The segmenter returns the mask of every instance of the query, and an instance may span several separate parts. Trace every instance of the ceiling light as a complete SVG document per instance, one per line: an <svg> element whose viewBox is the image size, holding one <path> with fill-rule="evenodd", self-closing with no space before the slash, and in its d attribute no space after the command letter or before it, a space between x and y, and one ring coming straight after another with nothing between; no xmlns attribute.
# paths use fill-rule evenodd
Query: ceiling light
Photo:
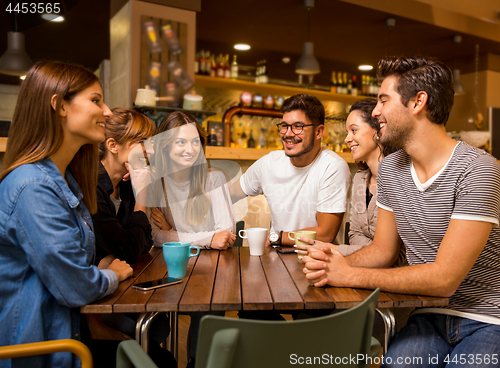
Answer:
<svg viewBox="0 0 500 368"><path fill-rule="evenodd" d="M26 74L33 64L32 60L25 51L25 41L24 34L19 32L8 32L8 46L7 50L0 59L0 73L15 76L21 76Z"/></svg>
<svg viewBox="0 0 500 368"><path fill-rule="evenodd" d="M369 71L373 69L373 66L371 65L359 65L358 68L359 70L364 71Z"/></svg>
<svg viewBox="0 0 500 368"><path fill-rule="evenodd" d="M22 80L25 80L26 79L26 75L24 75L20 76L21 81Z"/></svg>
<svg viewBox="0 0 500 368"><path fill-rule="evenodd" d="M297 63L295 71L298 74L308 75L312 75L320 73L320 68L319 63L314 56L314 47L313 43L309 41L309 19L310 9L314 7L314 0L304 0L304 5L307 9L307 41L303 45L303 53Z"/></svg>
<svg viewBox="0 0 500 368"><path fill-rule="evenodd" d="M234 47L236 50L245 51L250 49L251 48L250 45L246 44L235 44Z"/></svg>
<svg viewBox="0 0 500 368"><path fill-rule="evenodd" d="M290 58L288 57L283 57L282 60L282 62L286 64L290 62Z"/></svg>
<svg viewBox="0 0 500 368"><path fill-rule="evenodd" d="M60 16L56 14L43 14L40 16L44 19L55 22L60 22L64 21L64 17Z"/></svg>

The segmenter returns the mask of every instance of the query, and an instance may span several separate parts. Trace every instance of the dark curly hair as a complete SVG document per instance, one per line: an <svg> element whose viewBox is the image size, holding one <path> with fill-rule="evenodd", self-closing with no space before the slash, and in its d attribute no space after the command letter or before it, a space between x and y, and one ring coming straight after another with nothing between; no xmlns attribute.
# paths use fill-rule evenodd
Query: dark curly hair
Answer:
<svg viewBox="0 0 500 368"><path fill-rule="evenodd" d="M386 78L394 75L397 79L397 85L396 90L400 94L402 104L406 106L411 99L416 96L418 92L422 91L426 92L428 96L427 105L427 116L428 120L436 124L446 125L454 100L454 85L451 70L443 63L436 59L422 56L417 56L413 57L386 57L378 62L377 77L380 83Z"/></svg>
<svg viewBox="0 0 500 368"><path fill-rule="evenodd" d="M377 138L380 131L380 125L378 119L372 117L372 112L377 104L377 100L372 98L357 101L350 107L349 113L352 113L354 111L359 111L364 122L368 124L372 128L377 132L373 135L373 140L377 145L380 149L381 155L382 158L398 150L398 147L390 146L383 146ZM356 163L358 167L362 170L368 169L368 165L364 162L358 160Z"/></svg>

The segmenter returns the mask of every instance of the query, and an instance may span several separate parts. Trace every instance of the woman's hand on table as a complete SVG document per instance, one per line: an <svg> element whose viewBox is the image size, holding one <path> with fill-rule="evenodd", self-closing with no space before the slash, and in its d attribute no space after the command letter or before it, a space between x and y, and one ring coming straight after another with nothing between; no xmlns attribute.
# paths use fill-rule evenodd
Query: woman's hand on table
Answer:
<svg viewBox="0 0 500 368"><path fill-rule="evenodd" d="M236 235L228 231L222 231L213 235L212 240L210 246L213 249L224 250L232 246L233 244L236 239Z"/></svg>
<svg viewBox="0 0 500 368"><path fill-rule="evenodd" d="M101 260L98 265L98 269L107 269L112 262L116 259L116 257L110 254L102 259Z"/></svg>
<svg viewBox="0 0 500 368"><path fill-rule="evenodd" d="M167 221L163 213L157 208L153 208L151 212L151 218L154 224L160 228L161 230L165 230L167 231L173 229Z"/></svg>
<svg viewBox="0 0 500 368"><path fill-rule="evenodd" d="M308 247L307 255L303 256L301 261L305 266L303 271L309 281L317 287L328 285L336 286L340 287L345 286L350 286L347 282L347 277L350 273L351 266L348 265L341 253L331 247L324 247L323 250L316 247Z"/></svg>
<svg viewBox="0 0 500 368"><path fill-rule="evenodd" d="M323 242L318 240L314 240L304 237L299 237L298 240L308 243L310 245L295 244L294 247L296 248L296 252L300 254L307 254L310 247L313 246L318 249L325 253L331 253L331 250L337 250L339 246L329 243Z"/></svg>
<svg viewBox="0 0 500 368"><path fill-rule="evenodd" d="M116 259L111 262L111 264L106 268L113 271L117 274L117 275L120 282L132 276L133 272L133 270L129 264L124 261L118 260L120 259Z"/></svg>

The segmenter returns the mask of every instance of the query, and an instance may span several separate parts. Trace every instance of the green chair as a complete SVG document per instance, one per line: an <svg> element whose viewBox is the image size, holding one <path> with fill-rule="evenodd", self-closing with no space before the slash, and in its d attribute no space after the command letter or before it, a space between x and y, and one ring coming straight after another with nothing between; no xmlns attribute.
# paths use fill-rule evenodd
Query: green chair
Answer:
<svg viewBox="0 0 500 368"><path fill-rule="evenodd" d="M125 340L120 343L117 350L116 357L116 368L131 368L133 364L133 366L137 368L158 368L157 366L144 350L142 348L136 340Z"/></svg>
<svg viewBox="0 0 500 368"><path fill-rule="evenodd" d="M272 368L293 365L319 366L325 364L358 367L368 367L370 363L377 363L377 358L381 348L380 344L372 335L373 320L379 293L378 288L361 304L353 308L329 316L287 322L248 320L206 316L202 319L196 361L196 368Z"/></svg>

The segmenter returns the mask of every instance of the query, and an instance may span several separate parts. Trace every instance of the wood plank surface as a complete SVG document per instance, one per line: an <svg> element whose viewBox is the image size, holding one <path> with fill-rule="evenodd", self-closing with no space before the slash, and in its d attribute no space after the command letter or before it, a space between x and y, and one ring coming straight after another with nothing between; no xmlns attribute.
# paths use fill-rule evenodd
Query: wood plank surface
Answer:
<svg viewBox="0 0 500 368"><path fill-rule="evenodd" d="M146 312L175 312L179 310L179 304L190 276L199 257L190 257L186 271L186 276L182 278L183 282L182 283L173 285L158 289L154 293L146 305Z"/></svg>
<svg viewBox="0 0 500 368"><path fill-rule="evenodd" d="M115 303L113 306L113 313L141 313L146 311L146 304L154 292L154 290L146 291L139 290L129 287ZM137 283L141 283L162 278L168 273L162 253L160 253L144 270L132 285Z"/></svg>
<svg viewBox="0 0 500 368"><path fill-rule="evenodd" d="M269 247L265 249L264 255L260 257L274 303L274 309L279 310L300 310L304 309L304 303L302 298L284 264L275 249Z"/></svg>
<svg viewBox="0 0 500 368"><path fill-rule="evenodd" d="M194 268L188 281L180 302L179 307L179 312L209 311L210 307L218 261L220 251L214 250L201 250Z"/></svg>
<svg viewBox="0 0 500 368"><path fill-rule="evenodd" d="M234 247L224 251L220 251L219 260L212 298L211 309L217 311L236 310L240 310L242 305L241 294L240 269L239 260L239 251L240 247Z"/></svg>
<svg viewBox="0 0 500 368"><path fill-rule="evenodd" d="M394 306L394 302L388 295L381 291L379 294L378 301L376 307L377 308L390 308ZM365 300L372 294L373 290L361 289L354 289L355 292L364 300Z"/></svg>
<svg viewBox="0 0 500 368"><path fill-rule="evenodd" d="M240 254L241 276L242 300L242 310L273 310L273 301L261 262L259 256L250 256L248 247L240 247Z"/></svg>
<svg viewBox="0 0 500 368"><path fill-rule="evenodd" d="M419 296L419 300L420 298L422 302L422 307L438 307L445 306L449 305L449 298L443 297L420 296Z"/></svg>
<svg viewBox="0 0 500 368"><path fill-rule="evenodd" d="M422 301L419 297L419 296L386 292L387 295L392 299L394 303L394 307L421 307L422 305Z"/></svg>
<svg viewBox="0 0 500 368"><path fill-rule="evenodd" d="M297 261L297 254L279 254L279 255L286 267L292 279L304 302L305 309L335 309L335 302L331 295L323 288L317 288L310 284L303 272L303 264Z"/></svg>
<svg viewBox="0 0 500 368"><path fill-rule="evenodd" d="M326 287L326 291L334 298L335 304L336 309L346 309L351 308L357 305L364 300L351 288Z"/></svg>
<svg viewBox="0 0 500 368"><path fill-rule="evenodd" d="M181 298L184 292L188 280L197 261L198 257L191 257L188 262L186 273L182 283L173 285L163 288L157 289L149 300L146 306L146 312L153 312L157 311L162 312L178 311L178 306Z"/></svg>
<svg viewBox="0 0 500 368"><path fill-rule="evenodd" d="M153 261L160 253L156 249L152 249L150 253L139 257L138 261L134 264L130 266L134 269L132 277L129 278L119 283L118 287L114 293L86 306L80 308L81 313L113 313L113 305L122 295L135 281L143 271L145 267Z"/></svg>

